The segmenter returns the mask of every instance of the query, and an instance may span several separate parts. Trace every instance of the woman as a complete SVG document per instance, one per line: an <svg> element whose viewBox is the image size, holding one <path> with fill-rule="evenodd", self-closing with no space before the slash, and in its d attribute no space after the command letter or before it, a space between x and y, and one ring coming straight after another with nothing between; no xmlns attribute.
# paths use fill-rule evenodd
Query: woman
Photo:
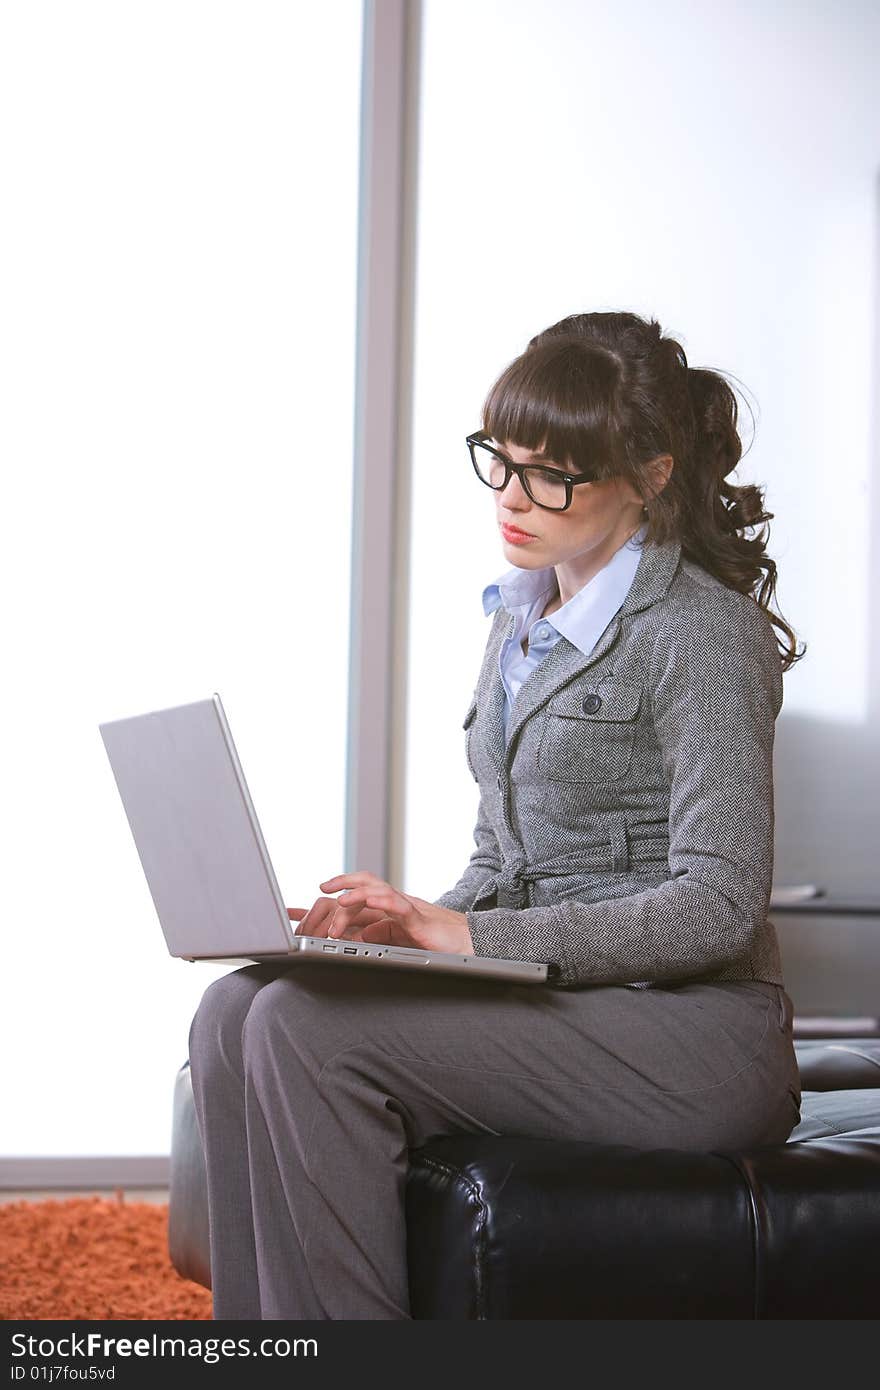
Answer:
<svg viewBox="0 0 880 1390"><path fill-rule="evenodd" d="M479 680L465 719L468 764L481 789L474 852L460 883L432 904L362 871L329 879L312 908L288 908L299 932L554 963L557 988L390 972L254 965L210 985L191 1025L190 1056L197 1113L206 1155L215 1318L400 1319L409 1317L404 1200L408 1150L436 1134L468 1131L699 1150L782 1143L800 1118L798 1072L774 926L767 919L773 860L772 742L785 670L802 655L785 620L768 612L777 574L761 536L743 534L768 519L759 488L727 482L741 455L734 393L719 374L688 367L684 350L655 323L625 312L574 315L537 336L495 383L484 405L483 429L467 441L476 473L492 490L509 572L483 592L484 611L495 614Z"/></svg>

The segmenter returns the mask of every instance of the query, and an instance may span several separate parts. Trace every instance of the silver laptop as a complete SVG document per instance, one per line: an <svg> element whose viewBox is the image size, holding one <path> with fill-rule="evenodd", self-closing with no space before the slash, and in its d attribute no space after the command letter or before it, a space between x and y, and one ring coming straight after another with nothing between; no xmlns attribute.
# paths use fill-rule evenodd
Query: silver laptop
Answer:
<svg viewBox="0 0 880 1390"><path fill-rule="evenodd" d="M392 945L296 935L266 848L219 694L212 698L98 724L170 955L190 961L221 963L282 961L425 970L524 983L543 983L556 977L555 964L453 954Z"/></svg>

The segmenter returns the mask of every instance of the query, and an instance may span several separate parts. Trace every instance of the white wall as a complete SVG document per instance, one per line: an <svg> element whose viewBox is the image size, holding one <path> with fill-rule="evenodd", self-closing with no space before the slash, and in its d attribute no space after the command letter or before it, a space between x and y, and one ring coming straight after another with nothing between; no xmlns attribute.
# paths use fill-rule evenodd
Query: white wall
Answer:
<svg viewBox="0 0 880 1390"><path fill-rule="evenodd" d="M310 905L322 878L341 871L343 848L361 24L359 0L337 0L332 7L169 0L133 5L107 0L15 0L3 6L0 28L0 126L3 130L0 360L3 491L0 551L5 676L0 687L3 974L0 1037L5 1073L0 1155L163 1154L169 1150L173 1077L187 1054L188 1025L204 986L227 968L172 961L167 952L98 730L98 722L221 692L287 904Z"/></svg>
<svg viewBox="0 0 880 1390"><path fill-rule="evenodd" d="M742 381L757 419L757 434L736 478L766 484L780 607L811 649L787 678L777 757L777 883L816 881L839 893L880 896L877 861L880 617L870 589L877 593L878 443L877 176L880 135L876 82L880 11L867 1L727 5L690 0L619 7L562 0L425 0L416 341L416 396L406 889L430 899L454 884L471 852L477 790L465 765L461 725L489 629L480 604L481 588L508 566L494 532L492 498L474 479L465 446L489 384L532 335L569 312L619 308L653 316L684 345L691 365L716 367ZM865 944L880 952L880 922L836 928L836 964L851 950L852 973L835 985L826 958L812 961L792 923L780 927L796 1004L820 1011L831 996L876 1011L877 993L863 978ZM747 446L753 431L746 409L741 422Z"/></svg>

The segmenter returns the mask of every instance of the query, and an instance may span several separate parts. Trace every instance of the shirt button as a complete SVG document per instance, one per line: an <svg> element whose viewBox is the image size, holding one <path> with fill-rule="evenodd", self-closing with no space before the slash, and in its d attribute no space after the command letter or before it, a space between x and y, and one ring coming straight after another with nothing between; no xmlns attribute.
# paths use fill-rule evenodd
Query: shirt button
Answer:
<svg viewBox="0 0 880 1390"><path fill-rule="evenodd" d="M540 640L546 640L550 635L550 631L547 625L543 624L537 629L537 635Z"/></svg>
<svg viewBox="0 0 880 1390"><path fill-rule="evenodd" d="M601 697L595 693L591 693L584 698L582 706L584 712L591 714L595 713L600 709L602 702Z"/></svg>

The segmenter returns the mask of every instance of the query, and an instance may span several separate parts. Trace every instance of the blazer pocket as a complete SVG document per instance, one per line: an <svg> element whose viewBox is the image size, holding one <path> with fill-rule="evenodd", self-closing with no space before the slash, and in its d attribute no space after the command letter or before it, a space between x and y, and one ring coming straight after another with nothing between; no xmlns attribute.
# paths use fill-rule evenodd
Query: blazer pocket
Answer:
<svg viewBox="0 0 880 1390"><path fill-rule="evenodd" d="M537 756L539 769L550 781L595 784L621 780L630 769L634 750L636 729L643 691L641 684L621 682L607 688L569 690L548 705Z"/></svg>
<svg viewBox="0 0 880 1390"><path fill-rule="evenodd" d="M471 755L471 751L472 727L476 716L477 708L476 699L474 698L464 719L462 727L466 731L465 736L465 750L468 766L475 781L479 780Z"/></svg>

